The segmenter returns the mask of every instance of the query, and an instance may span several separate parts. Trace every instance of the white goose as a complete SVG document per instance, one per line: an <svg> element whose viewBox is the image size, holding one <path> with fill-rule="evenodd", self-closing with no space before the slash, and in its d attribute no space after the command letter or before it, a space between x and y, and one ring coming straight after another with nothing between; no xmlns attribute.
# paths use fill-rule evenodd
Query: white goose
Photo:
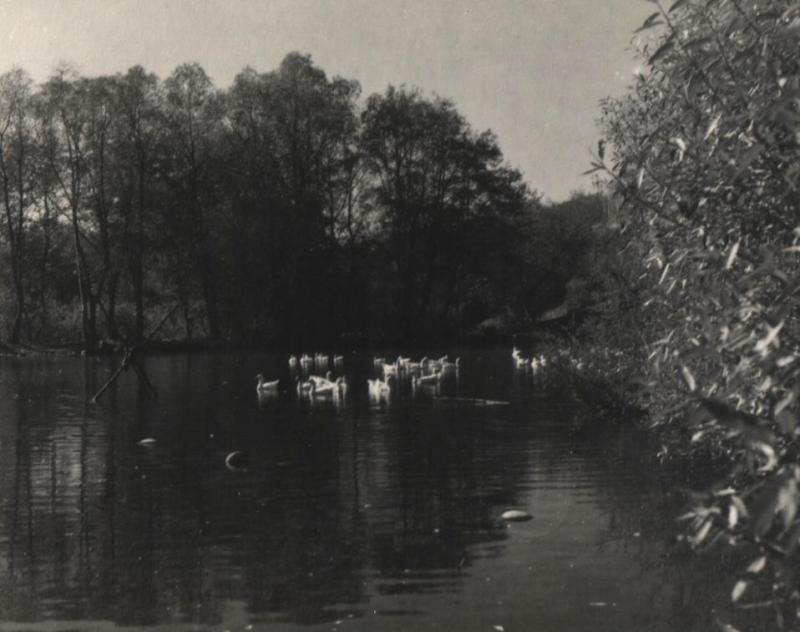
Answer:
<svg viewBox="0 0 800 632"><path fill-rule="evenodd" d="M387 396L391 394L391 384L387 381L376 379L374 380L368 380L368 390L371 397L378 398Z"/></svg>
<svg viewBox="0 0 800 632"><path fill-rule="evenodd" d="M259 373L256 377L257 381L256 391L259 393L270 391L275 391L278 389L280 380L266 381L263 375Z"/></svg>
<svg viewBox="0 0 800 632"><path fill-rule="evenodd" d="M442 371L452 371L456 370L460 368L460 358L457 358L452 362L446 360L441 363L441 367Z"/></svg>
<svg viewBox="0 0 800 632"><path fill-rule="evenodd" d="M416 388L417 386L426 385L437 384L441 382L442 376L442 372L436 372L431 374L420 376L414 376L412 379L412 388Z"/></svg>
<svg viewBox="0 0 800 632"><path fill-rule="evenodd" d="M383 363L382 368L384 377L393 376L398 376L399 370L399 366L397 363L393 364L389 364Z"/></svg>

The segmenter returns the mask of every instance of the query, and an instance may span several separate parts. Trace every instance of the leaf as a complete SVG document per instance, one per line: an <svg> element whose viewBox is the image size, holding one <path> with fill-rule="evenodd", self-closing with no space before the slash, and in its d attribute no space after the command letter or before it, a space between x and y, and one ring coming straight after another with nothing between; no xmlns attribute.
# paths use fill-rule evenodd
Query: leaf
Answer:
<svg viewBox="0 0 800 632"><path fill-rule="evenodd" d="M728 508L728 517L727 521L729 530L735 528L738 522L739 517L739 513L737 508L734 504L730 504Z"/></svg>
<svg viewBox="0 0 800 632"><path fill-rule="evenodd" d="M744 433L753 438L766 443L771 443L775 438L772 432L762 426L762 420L754 415L740 411L726 403L712 398L702 398L701 405L718 421L737 431Z"/></svg>
<svg viewBox="0 0 800 632"><path fill-rule="evenodd" d="M658 282L659 286L664 280L665 279L670 268L670 265L671 264L667 263L663 270L659 280Z"/></svg>
<svg viewBox="0 0 800 632"><path fill-rule="evenodd" d="M776 404L774 410L774 414L777 415L781 413L787 406L791 404L795 396L794 392L790 391Z"/></svg>
<svg viewBox="0 0 800 632"><path fill-rule="evenodd" d="M691 50L702 46L711 42L712 38L708 36L688 41L682 44L682 46L687 52Z"/></svg>
<svg viewBox="0 0 800 632"><path fill-rule="evenodd" d="M679 151L676 159L678 163L682 162L685 153L687 148L687 144L682 138L678 137L670 138L670 142L677 146Z"/></svg>
<svg viewBox="0 0 800 632"><path fill-rule="evenodd" d="M693 537L689 538L691 543L695 546L699 545L704 541L711 529L712 525L712 521L707 519Z"/></svg>
<svg viewBox="0 0 800 632"><path fill-rule="evenodd" d="M688 0L677 0L668 8L668 13L672 13L672 12L677 10L683 6L686 5Z"/></svg>
<svg viewBox="0 0 800 632"><path fill-rule="evenodd" d="M689 368L685 365L681 365L681 372L684 380L690 392L694 392L696 389L696 381L692 373Z"/></svg>
<svg viewBox="0 0 800 632"><path fill-rule="evenodd" d="M653 65L674 48L675 36L675 32L673 32L662 44L649 59L648 64Z"/></svg>
<svg viewBox="0 0 800 632"><path fill-rule="evenodd" d="M756 502L752 512L754 519L751 527L755 535L763 537L771 527L776 514L780 512L786 527L791 522L797 510L796 499L797 483L789 473L784 473L770 481L763 489ZM790 498L793 492L796 498Z"/></svg>
<svg viewBox="0 0 800 632"><path fill-rule="evenodd" d="M760 556L753 561L747 568L746 572L754 574L758 574L765 568L767 560L766 556Z"/></svg>
<svg viewBox="0 0 800 632"><path fill-rule="evenodd" d="M786 540L786 548L787 556L791 556L797 548L798 544L800 544L800 522L798 522L791 531L788 536Z"/></svg>
<svg viewBox="0 0 800 632"><path fill-rule="evenodd" d="M702 140L706 140L718 129L722 114L720 113L713 119L708 128Z"/></svg>
<svg viewBox="0 0 800 632"><path fill-rule="evenodd" d="M731 248L726 261L724 269L729 270L732 266L737 256L740 246L741 241L737 241Z"/></svg>
<svg viewBox="0 0 800 632"><path fill-rule="evenodd" d="M793 476L789 476L782 486L779 493L777 512L782 518L784 528L788 528L794 520L798 510L798 490L797 481Z"/></svg>
<svg viewBox="0 0 800 632"><path fill-rule="evenodd" d="M580 175L582 176L589 175L598 171L603 170L603 166L595 163L592 163L592 168L588 170L581 173Z"/></svg>
<svg viewBox="0 0 800 632"><path fill-rule="evenodd" d="M731 599L734 603L738 601L742 596L746 590L749 584L746 580L739 580L735 585L731 593Z"/></svg>
<svg viewBox="0 0 800 632"><path fill-rule="evenodd" d="M663 21L659 20L661 13L657 11L648 16L640 27L633 32L638 33L663 23Z"/></svg>
<svg viewBox="0 0 800 632"><path fill-rule="evenodd" d="M745 504L739 496L734 495L730 497L730 502L735 505L738 511L739 516L743 518L749 518L750 515Z"/></svg>
<svg viewBox="0 0 800 632"><path fill-rule="evenodd" d="M755 351L764 354L772 343L778 339L778 335L786 322L782 320L776 327L768 327L767 335L756 343Z"/></svg>
<svg viewBox="0 0 800 632"><path fill-rule="evenodd" d="M756 450L766 457L766 462L758 468L757 472L766 472L774 469L778 463L777 455L772 447L766 443L762 442L756 442L753 447Z"/></svg>
<svg viewBox="0 0 800 632"><path fill-rule="evenodd" d="M686 142L681 138L679 137L674 137L669 140L678 147L683 152L685 152L687 148Z"/></svg>

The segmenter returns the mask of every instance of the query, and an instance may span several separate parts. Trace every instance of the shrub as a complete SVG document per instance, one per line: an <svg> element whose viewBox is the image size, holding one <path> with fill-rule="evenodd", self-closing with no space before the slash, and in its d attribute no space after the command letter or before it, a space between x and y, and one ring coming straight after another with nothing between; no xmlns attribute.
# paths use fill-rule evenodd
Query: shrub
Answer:
<svg viewBox="0 0 800 632"><path fill-rule="evenodd" d="M641 267L640 275L626 293L639 303L640 329L648 357L646 376L651 407L663 420L686 423L694 441L711 441L734 457L729 476L686 515L690 525L687 541L698 549L719 541L754 548L752 563L732 585L732 601L773 606L780 625L794 625L800 600L793 564L800 539L798 429L800 374L798 295L800 288L800 218L798 214L800 171L800 5L791 0L679 0L667 8L657 3L640 30L653 36L641 49L647 70L642 72L626 96L603 102L603 139L592 169L610 174L612 191L619 203L619 234L633 236L625 254Z"/></svg>

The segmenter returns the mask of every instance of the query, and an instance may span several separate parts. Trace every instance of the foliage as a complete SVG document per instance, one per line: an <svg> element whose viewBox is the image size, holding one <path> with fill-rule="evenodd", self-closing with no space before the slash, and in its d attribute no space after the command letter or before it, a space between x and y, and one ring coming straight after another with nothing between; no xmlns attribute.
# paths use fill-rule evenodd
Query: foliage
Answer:
<svg viewBox="0 0 800 632"><path fill-rule="evenodd" d="M625 257L635 272L622 288L640 310L638 332L645 342L649 405L665 419L685 422L694 441L713 440L734 458L732 472L691 511L689 542L699 548L720 541L753 548L753 562L731 589L734 603L773 607L780 626L796 626L799 591L794 569L800 526L798 518L798 399L800 395L797 311L800 231L797 214L800 177L800 70L797 53L800 36L800 6L789 0L679 0L667 8L657 3L641 31L656 34L641 48L648 70L641 73L627 96L603 103L604 142L600 143L593 170L608 172L618 204L619 238L627 238Z"/></svg>
<svg viewBox="0 0 800 632"><path fill-rule="evenodd" d="M0 336L14 344L72 342L94 351L106 340L141 339L169 312L163 336L299 345L314 342L419 339L474 330L479 322L509 313L515 327L530 321L563 297L581 252L591 241L579 215L568 208L546 208L504 159L492 132L475 132L450 100L426 97L414 89L392 87L361 102L358 82L325 74L308 56L291 52L273 72L242 71L228 90L217 89L199 64L183 64L163 81L139 66L113 76L86 78L63 66L39 87L19 68L0 76L0 254L7 264L0 288Z"/></svg>

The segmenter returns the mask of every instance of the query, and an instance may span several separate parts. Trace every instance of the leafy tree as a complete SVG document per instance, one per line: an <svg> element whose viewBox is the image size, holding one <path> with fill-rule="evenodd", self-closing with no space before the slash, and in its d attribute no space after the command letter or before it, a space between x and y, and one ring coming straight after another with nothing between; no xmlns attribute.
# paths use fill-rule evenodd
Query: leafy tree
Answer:
<svg viewBox="0 0 800 632"><path fill-rule="evenodd" d="M33 201L32 165L36 154L33 136L31 116L32 82L26 73L20 69L15 69L0 77L0 180L6 233L9 250L10 267L16 306L10 341L15 344L20 341L26 309L26 282L24 271L27 255L26 222L26 211Z"/></svg>
<svg viewBox="0 0 800 632"><path fill-rule="evenodd" d="M384 95L374 95L369 98L362 116L362 145L367 168L373 177L372 194L398 289L397 325L407 338L419 331L420 325L433 318L445 323L462 290L459 285L465 276L475 272L472 264L480 260L486 245L484 237L491 235L496 224L510 220L522 212L527 192L518 172L504 166L496 140L490 132L475 134L452 103L444 99L426 100L416 91L389 87ZM444 297L441 305L434 305L434 296Z"/></svg>
<svg viewBox="0 0 800 632"><path fill-rule="evenodd" d="M206 72L198 64L185 64L178 67L165 82L165 114L167 142L171 150L165 177L172 199L174 216L166 218L169 238L175 244L180 244L186 248L186 254L175 263L175 283L184 306L189 299L184 292L186 275L191 274L190 269L195 266L200 272L200 280L209 334L212 339L219 339L221 335L217 289L215 244L212 238L213 187L215 174L211 172L214 142L221 123L221 103Z"/></svg>
<svg viewBox="0 0 800 632"><path fill-rule="evenodd" d="M145 264L147 260L147 244L155 238L147 228L155 223L154 201L163 193L157 180L163 148L162 137L164 132L163 107L164 94L158 79L154 74L148 73L140 66L134 66L117 81L116 102L118 115L116 133L118 137L118 176L119 200L124 236L123 247L126 253L126 262L132 287L135 307L135 338L141 340L144 334L145 320ZM113 314L114 293L109 287L109 313Z"/></svg>

